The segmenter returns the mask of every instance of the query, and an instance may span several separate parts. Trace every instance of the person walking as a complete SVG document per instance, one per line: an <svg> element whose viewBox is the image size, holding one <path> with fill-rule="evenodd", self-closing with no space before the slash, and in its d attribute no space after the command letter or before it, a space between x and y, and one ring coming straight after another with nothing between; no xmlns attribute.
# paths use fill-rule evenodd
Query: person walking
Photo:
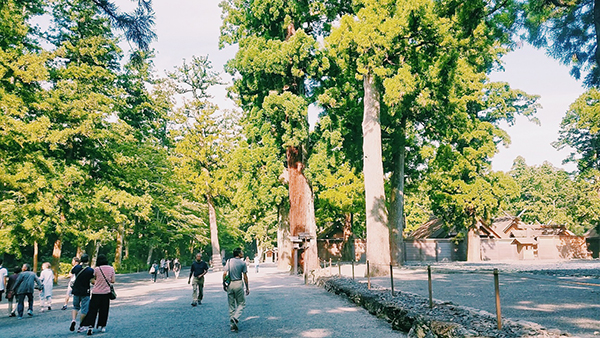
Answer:
<svg viewBox="0 0 600 338"><path fill-rule="evenodd" d="M35 289L43 290L43 286L40 280L35 273L31 271L31 266L28 264L24 264L21 269L21 272L18 276L12 289L17 297L18 304L17 305L17 309L18 319L22 319L24 310L24 302L26 296L28 300L28 309L27 313L30 317L33 316L33 293Z"/></svg>
<svg viewBox="0 0 600 338"><path fill-rule="evenodd" d="M255 271L255 273L258 273L259 271L260 258L258 254L257 254L254 259Z"/></svg>
<svg viewBox="0 0 600 338"><path fill-rule="evenodd" d="M71 274L75 275L75 280L72 287L73 304L72 319L70 326L70 332L75 330L77 314L80 313L80 324L78 332L85 332L86 328L80 325L88 312L90 296L90 281L94 276L94 269L88 266L89 259L89 255L83 254L80 259L80 264L75 265L71 270Z"/></svg>
<svg viewBox="0 0 600 338"><path fill-rule="evenodd" d="M178 279L181 269L181 264L178 259L179 258L175 258L173 262L173 269L176 279Z"/></svg>
<svg viewBox="0 0 600 338"><path fill-rule="evenodd" d="M239 319L245 306L245 296L249 295L249 287L247 273L247 264L242 260L243 256L243 252L241 248L236 248L233 252L233 258L229 259L226 264L224 270L223 277L224 281L228 275L231 281L227 289L230 324L231 331L236 332L238 331ZM244 292L244 284L245 286L245 295Z"/></svg>
<svg viewBox="0 0 600 338"><path fill-rule="evenodd" d="M157 276L159 272L159 266L157 261L154 261L154 264L152 264L150 269L149 272L152 276L150 277L152 278L154 283L156 282Z"/></svg>
<svg viewBox="0 0 600 338"><path fill-rule="evenodd" d="M68 278L69 276L69 282L68 282L66 294L63 306L62 306L61 310L67 310L68 306L68 303L72 293L72 287L75 280L76 276L74 275L70 272ZM79 264L80 263L80 259L78 257L74 257L71 262L73 267Z"/></svg>
<svg viewBox="0 0 600 338"><path fill-rule="evenodd" d="M106 256L100 253L97 258L97 266L94 270L94 278L91 280L94 285L89 305L89 310L81 325L83 327L88 327L87 335L92 335L94 326L102 332L105 332L107 323L110 305L110 297L111 291L110 286L115 283L115 271L113 267L109 265ZM96 318L98 319L96 324Z"/></svg>
<svg viewBox="0 0 600 338"><path fill-rule="evenodd" d="M166 264L165 266L166 278L170 277L169 276L169 272L171 269L171 263L172 263L170 259L167 259L165 263Z"/></svg>
<svg viewBox="0 0 600 338"><path fill-rule="evenodd" d="M15 299L14 285L21 271L21 267L17 266L15 266L13 270L13 274L9 276L8 281L6 285L7 295L6 295L8 302L8 311L9 317L15 317L16 307L12 307Z"/></svg>
<svg viewBox="0 0 600 338"><path fill-rule="evenodd" d="M188 281L188 285L193 275L194 279L192 285L193 289L192 300L191 306L196 306L202 302L203 296L204 277L208 271L209 268L206 262L202 261L202 257L201 253L196 254L196 260L192 264Z"/></svg>
<svg viewBox="0 0 600 338"><path fill-rule="evenodd" d="M3 267L3 260L4 259L0 258L0 303L2 300L2 296L6 289L7 290L6 286L8 279L8 271L7 269Z"/></svg>
<svg viewBox="0 0 600 338"><path fill-rule="evenodd" d="M165 271L166 261L163 257L160 261L160 267L159 265L160 271L160 273L164 279L165 277Z"/></svg>
<svg viewBox="0 0 600 338"><path fill-rule="evenodd" d="M40 293L40 300L41 310L43 313L45 309L51 310L52 296L53 287L54 279L54 275L49 262L44 262L42 265L42 271L40 274L40 280L44 286Z"/></svg>

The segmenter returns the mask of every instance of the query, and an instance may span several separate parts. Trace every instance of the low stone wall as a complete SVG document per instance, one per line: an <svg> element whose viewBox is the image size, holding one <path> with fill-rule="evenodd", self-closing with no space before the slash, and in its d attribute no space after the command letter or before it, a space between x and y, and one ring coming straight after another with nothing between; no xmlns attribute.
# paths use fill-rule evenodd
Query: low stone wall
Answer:
<svg viewBox="0 0 600 338"><path fill-rule="evenodd" d="M396 292L393 298L389 289L368 289L366 284L357 282L349 278L329 277L320 277L316 283L329 292L347 297L351 301L364 308L372 314L384 319L391 323L393 329L409 333L409 337L429 338L442 337L503 337L507 338L526 337L563 337L569 335L556 330L547 330L536 324L532 323L511 321L503 319L503 330L497 330L496 317L487 312L454 305L455 304L435 302L433 308L429 308L428 300L420 296L403 292Z"/></svg>

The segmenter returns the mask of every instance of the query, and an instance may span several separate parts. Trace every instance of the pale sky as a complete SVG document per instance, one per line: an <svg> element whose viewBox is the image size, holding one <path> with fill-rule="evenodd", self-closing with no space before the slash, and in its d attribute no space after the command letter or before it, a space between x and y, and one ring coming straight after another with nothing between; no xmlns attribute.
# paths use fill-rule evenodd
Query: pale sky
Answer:
<svg viewBox="0 0 600 338"><path fill-rule="evenodd" d="M504 57L505 71L492 74L491 80L509 82L513 88L521 89L530 94L541 95L540 102L543 108L538 111L537 117L541 122L541 126L536 125L523 118L518 118L514 126L507 129L512 141L508 148L500 147L500 152L492 160L493 170L509 171L514 159L519 155L524 157L529 165L541 165L545 160L556 166L571 170L575 169L574 165L563 165L562 161L570 153L566 149L559 152L550 145L557 140L560 122L571 103L584 92L580 82L575 81L568 73L568 68L545 56L544 52L526 45L520 49ZM153 4L156 15L156 32L159 38L151 45L156 51L155 66L159 76L164 76L164 70L171 70L182 63L183 59L189 60L194 55L208 55L216 71L222 72L225 80L230 78L224 73L223 64L235 55L236 48L228 47L222 50L218 49L219 30L221 23L221 12L218 6L219 0L154 0ZM214 101L222 108L233 108L233 103L226 98L225 85L213 90ZM116 0L124 10L133 3L127 0Z"/></svg>

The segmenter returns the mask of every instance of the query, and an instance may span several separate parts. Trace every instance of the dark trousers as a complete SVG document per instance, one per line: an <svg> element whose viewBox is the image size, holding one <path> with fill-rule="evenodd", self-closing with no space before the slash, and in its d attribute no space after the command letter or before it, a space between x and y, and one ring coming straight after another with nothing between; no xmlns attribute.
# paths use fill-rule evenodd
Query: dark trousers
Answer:
<svg viewBox="0 0 600 338"><path fill-rule="evenodd" d="M18 294L17 297L18 304L17 305L17 312L19 317L23 317L24 307L24 301L26 296L28 299L28 310L34 311L33 310L33 294L31 293L27 293L25 294Z"/></svg>
<svg viewBox="0 0 600 338"><path fill-rule="evenodd" d="M105 327L107 324L110 302L109 294L92 294L89 305L89 309L87 314L80 326L89 326L93 327L96 322L96 318L98 319L96 327Z"/></svg>

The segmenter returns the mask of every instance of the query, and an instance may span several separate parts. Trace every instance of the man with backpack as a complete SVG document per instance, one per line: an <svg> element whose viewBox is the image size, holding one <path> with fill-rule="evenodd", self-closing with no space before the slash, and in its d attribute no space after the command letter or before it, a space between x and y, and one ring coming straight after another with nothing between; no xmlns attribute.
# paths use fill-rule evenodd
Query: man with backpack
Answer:
<svg viewBox="0 0 600 338"><path fill-rule="evenodd" d="M75 331L77 313L80 313L80 323L83 321L88 311L90 296L90 281L94 276L94 270L88 266L89 259L89 255L83 254L80 259L80 263L74 266L71 271L72 275L76 276L72 288L73 304L74 308L72 312L72 321L70 325L70 331ZM86 332L86 327L79 326L78 332Z"/></svg>

